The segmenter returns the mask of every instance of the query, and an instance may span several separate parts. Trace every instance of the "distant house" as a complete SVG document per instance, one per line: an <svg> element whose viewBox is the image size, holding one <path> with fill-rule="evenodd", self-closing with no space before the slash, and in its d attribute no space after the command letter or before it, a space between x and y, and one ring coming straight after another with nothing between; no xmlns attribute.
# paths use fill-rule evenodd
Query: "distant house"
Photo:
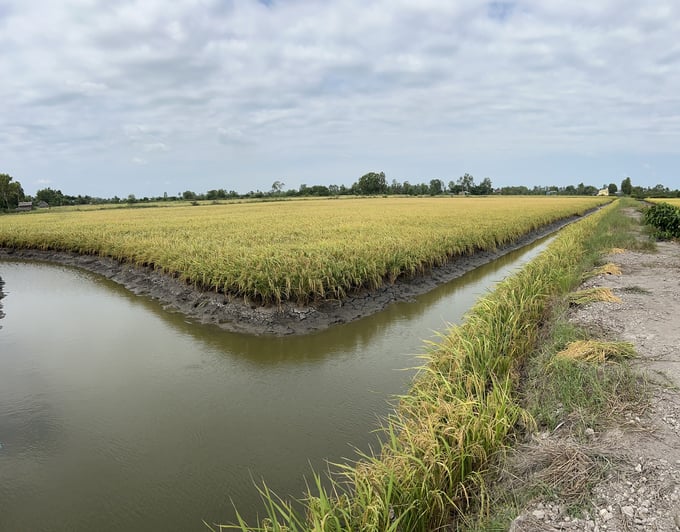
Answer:
<svg viewBox="0 0 680 532"><path fill-rule="evenodd" d="M609 196L609 192L608 188L602 188L604 189L599 190L597 194L597 196Z"/></svg>
<svg viewBox="0 0 680 532"><path fill-rule="evenodd" d="M27 202L19 202L18 204L17 211L23 212L26 211L31 211L33 208L33 204L32 200Z"/></svg>
<svg viewBox="0 0 680 532"><path fill-rule="evenodd" d="M39 201L37 205L38 208L49 208L49 204L48 203L44 201Z"/></svg>

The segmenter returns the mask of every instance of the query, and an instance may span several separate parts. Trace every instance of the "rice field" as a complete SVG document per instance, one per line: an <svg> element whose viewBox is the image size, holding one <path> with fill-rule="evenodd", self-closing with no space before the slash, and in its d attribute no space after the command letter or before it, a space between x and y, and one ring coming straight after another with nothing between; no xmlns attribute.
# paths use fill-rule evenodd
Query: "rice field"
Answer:
<svg viewBox="0 0 680 532"><path fill-rule="evenodd" d="M610 200L596 197L512 197L448 198L383 198L187 206L159 209L117 209L90 211L40 212L0 216L0 247L69 251L109 257L137 265L155 268L207 290L215 290L265 303L276 303L287 300L306 302L320 298L340 298L356 288L374 289L399 277L420 274L453 258L506 244L533 230L562 218L583 213Z"/></svg>
<svg viewBox="0 0 680 532"><path fill-rule="evenodd" d="M651 202L656 203L667 203L680 208L680 198L648 198L645 200Z"/></svg>

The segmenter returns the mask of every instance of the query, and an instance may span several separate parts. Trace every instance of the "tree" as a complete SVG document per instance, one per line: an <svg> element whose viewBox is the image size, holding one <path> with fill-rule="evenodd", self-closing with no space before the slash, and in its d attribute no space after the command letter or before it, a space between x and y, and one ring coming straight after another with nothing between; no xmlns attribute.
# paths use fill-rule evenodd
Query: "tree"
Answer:
<svg viewBox="0 0 680 532"><path fill-rule="evenodd" d="M43 201L50 206L61 206L64 202L64 197L63 193L59 190L54 190L48 187L48 188L37 190L35 197L35 201L39 202Z"/></svg>
<svg viewBox="0 0 680 532"><path fill-rule="evenodd" d="M182 193L182 198L185 200L195 200L196 198L196 193L192 192L194 191L187 190Z"/></svg>
<svg viewBox="0 0 680 532"><path fill-rule="evenodd" d="M453 181L449 181L447 188L449 193L454 194L458 194L462 192L462 188L460 185Z"/></svg>
<svg viewBox="0 0 680 532"><path fill-rule="evenodd" d="M489 177L484 178L480 184L476 186L472 186L470 192L476 195L490 195L493 191L492 183Z"/></svg>
<svg viewBox="0 0 680 532"><path fill-rule="evenodd" d="M459 177L458 181L458 185L461 187L461 191L466 193L470 193L472 189L475 185L473 176L465 172L464 176Z"/></svg>
<svg viewBox="0 0 680 532"><path fill-rule="evenodd" d="M0 174L0 206L1 206L8 210L15 209L18 205L18 203L24 199L24 193L23 189L18 181L13 181L12 175L4 174Z"/></svg>
<svg viewBox="0 0 680 532"><path fill-rule="evenodd" d="M284 185L286 184L281 181L278 180L273 182L271 189L271 193L276 195L280 194L283 189Z"/></svg>
<svg viewBox="0 0 680 532"><path fill-rule="evenodd" d="M387 192L387 187L386 178L384 172L377 173L373 172L369 172L361 177L356 184L356 187L359 194L366 195L370 195L383 194Z"/></svg>
<svg viewBox="0 0 680 532"><path fill-rule="evenodd" d="M442 194L443 190L443 183L441 180L437 179L433 179L430 181L429 192L431 196Z"/></svg>
<svg viewBox="0 0 680 532"><path fill-rule="evenodd" d="M610 183L608 186L608 191L610 195L614 195L617 193L618 189L617 185L613 183Z"/></svg>
<svg viewBox="0 0 680 532"><path fill-rule="evenodd" d="M632 194L632 189L631 178L627 177L622 181L621 186L621 192L626 195L628 195L628 196Z"/></svg>

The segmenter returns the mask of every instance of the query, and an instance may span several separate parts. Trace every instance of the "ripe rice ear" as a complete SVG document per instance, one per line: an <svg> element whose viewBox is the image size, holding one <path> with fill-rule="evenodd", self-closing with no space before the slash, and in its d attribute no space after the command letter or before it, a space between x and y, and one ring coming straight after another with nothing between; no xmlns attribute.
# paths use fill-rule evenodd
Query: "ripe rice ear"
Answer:
<svg viewBox="0 0 680 532"><path fill-rule="evenodd" d="M635 357L636 353L633 345L628 342L608 342L593 340L573 341L563 350L554 355L556 359L568 359L577 361L601 363L606 361L627 359Z"/></svg>
<svg viewBox="0 0 680 532"><path fill-rule="evenodd" d="M583 279L587 279L599 275L622 275L622 272L619 266L613 263L608 263L604 265L594 269L587 273L583 275Z"/></svg>
<svg viewBox="0 0 680 532"><path fill-rule="evenodd" d="M592 288L578 291L570 294L568 299L570 304L575 305L582 305L595 302L604 302L621 303L622 301L618 296L614 295L610 288L599 287L597 288Z"/></svg>

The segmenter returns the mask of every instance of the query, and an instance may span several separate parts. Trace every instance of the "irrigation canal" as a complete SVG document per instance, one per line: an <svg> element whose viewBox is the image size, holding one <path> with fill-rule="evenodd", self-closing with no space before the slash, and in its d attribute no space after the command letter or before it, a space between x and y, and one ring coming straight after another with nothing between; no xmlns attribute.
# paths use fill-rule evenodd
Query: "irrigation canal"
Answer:
<svg viewBox="0 0 680 532"><path fill-rule="evenodd" d="M250 520L261 507L254 483L263 479L276 493L301 496L311 469L324 470L326 461L337 462L375 443L379 417L389 412L389 397L406 391L419 355L425 350L423 343L459 320L479 296L545 248L546 238L501 258L408 303L395 304L378 314L305 337L256 337L228 333L213 327L188 322L183 316L164 311L156 302L133 295L108 280L79 270L37 262L0 262L0 277L4 281L0 329L0 530L62 531L207 530L203 523L234 521L233 503Z"/></svg>

